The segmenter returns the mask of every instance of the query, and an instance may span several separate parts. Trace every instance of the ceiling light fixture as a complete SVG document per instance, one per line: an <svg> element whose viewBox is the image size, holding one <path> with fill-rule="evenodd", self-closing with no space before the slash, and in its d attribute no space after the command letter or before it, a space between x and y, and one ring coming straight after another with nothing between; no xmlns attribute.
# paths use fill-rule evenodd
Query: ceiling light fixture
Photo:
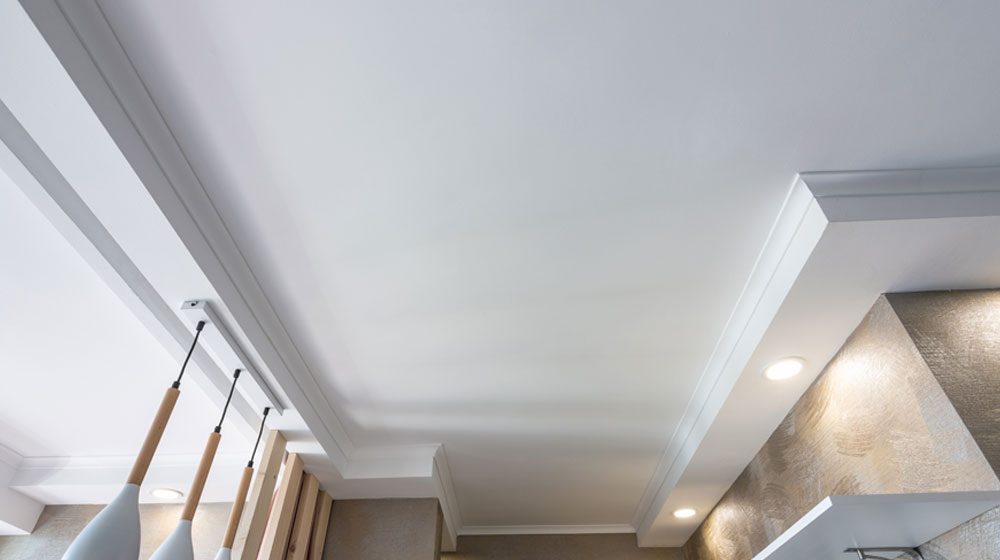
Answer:
<svg viewBox="0 0 1000 560"><path fill-rule="evenodd" d="M149 494L156 498L166 500L176 500L183 497L184 493L178 490L169 488L155 488Z"/></svg>
<svg viewBox="0 0 1000 560"><path fill-rule="evenodd" d="M175 382L167 389L128 477L126 484L114 499L83 528L63 555L62 560L135 560L139 557L141 529L138 506L139 490L180 394L180 384L187 365L196 346L200 335L205 325L203 321L197 324L195 335Z"/></svg>
<svg viewBox="0 0 1000 560"><path fill-rule="evenodd" d="M764 373L765 378L772 381L779 381L791 378L799 374L804 369L805 363L804 359L797 357L788 357L777 361L765 368Z"/></svg>
<svg viewBox="0 0 1000 560"><path fill-rule="evenodd" d="M232 549L249 490L249 486L254 472L254 458L256 454L270 408L265 407L257 438L249 461L244 469L231 510L228 524L222 545L214 560L231 560Z"/></svg>
<svg viewBox="0 0 1000 560"><path fill-rule="evenodd" d="M189 489L179 522L175 528L150 557L150 560L194 560L191 525L221 439L221 429L227 411L232 399L241 370L237 368L234 373L231 388L220 419L214 430L210 433L194 478Z"/></svg>
<svg viewBox="0 0 1000 560"><path fill-rule="evenodd" d="M694 508L680 508L673 512L674 517L681 519L687 519L695 516L697 512Z"/></svg>

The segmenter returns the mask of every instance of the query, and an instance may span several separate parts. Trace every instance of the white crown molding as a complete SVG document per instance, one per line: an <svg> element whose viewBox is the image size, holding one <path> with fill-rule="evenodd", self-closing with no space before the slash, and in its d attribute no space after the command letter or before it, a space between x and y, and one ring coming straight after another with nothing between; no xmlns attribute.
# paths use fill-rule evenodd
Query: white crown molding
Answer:
<svg viewBox="0 0 1000 560"><path fill-rule="evenodd" d="M635 529L632 525L624 524L598 524L588 525L506 525L484 526L466 526L460 530L459 535L464 536L495 535L564 535L587 534L630 534L635 533Z"/></svg>
<svg viewBox="0 0 1000 560"><path fill-rule="evenodd" d="M119 490L135 461L135 456L91 456L87 457L25 457L8 482L10 488L46 504L107 503ZM144 488L167 487L185 491L200 462L201 454L183 454L179 455L156 455L144 482ZM213 461L212 474L203 493L203 502L226 502L232 500L236 489L234 482L247 461L246 454L218 454ZM154 498L145 491L140 497L143 503L170 503Z"/></svg>
<svg viewBox="0 0 1000 560"><path fill-rule="evenodd" d="M53 456L23 457L18 469L19 473L24 473L36 471L44 475L50 475L56 471L87 470L103 471L121 469L131 469L137 456L133 455L113 455L109 456L81 456L67 457ZM157 467L182 468L196 468L201 458L201 454L174 454L164 455L155 455L152 465ZM213 466L244 466L248 460L246 454L217 454L213 460Z"/></svg>
<svg viewBox="0 0 1000 560"><path fill-rule="evenodd" d="M1 463L12 469L17 469L21 464L24 458L18 453L12 449L1 443L0 444L0 463Z"/></svg>
<svg viewBox="0 0 1000 560"><path fill-rule="evenodd" d="M674 432L633 517L641 546L676 546L683 543L736 477L844 340L880 293L887 291L986 287L995 286L987 262L995 260L988 240L1000 213L1000 167L920 170L804 173L797 177L729 321L722 334L678 428ZM754 381L768 359L798 353L807 347L811 349L810 371L779 397ZM700 516L681 525L668 514L673 508L694 505ZM956 244L969 252L972 263L954 257ZM771 410L747 409L747 402L767 402ZM754 416L752 427L744 420Z"/></svg>

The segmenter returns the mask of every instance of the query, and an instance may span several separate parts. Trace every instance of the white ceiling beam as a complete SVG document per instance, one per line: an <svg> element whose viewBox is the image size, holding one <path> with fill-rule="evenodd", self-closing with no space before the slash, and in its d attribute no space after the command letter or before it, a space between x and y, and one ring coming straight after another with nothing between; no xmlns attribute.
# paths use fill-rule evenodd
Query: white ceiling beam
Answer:
<svg viewBox="0 0 1000 560"><path fill-rule="evenodd" d="M680 546L685 542L836 351L882 292L996 287L996 262L1000 262L1000 249L994 241L1000 222L1000 168L953 169L820 173L804 173L797 179L759 258L737 306L704 373L678 430L674 433L634 517L641 546ZM805 374L780 385L766 383L760 373L769 362L792 354L809 360ZM694 506L700 515L685 521L673 518L673 509Z"/></svg>

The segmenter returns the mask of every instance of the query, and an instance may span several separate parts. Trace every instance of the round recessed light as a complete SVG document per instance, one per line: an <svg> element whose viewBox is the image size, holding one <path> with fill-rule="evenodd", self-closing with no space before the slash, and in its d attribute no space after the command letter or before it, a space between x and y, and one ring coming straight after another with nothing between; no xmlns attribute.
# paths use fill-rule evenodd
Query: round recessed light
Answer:
<svg viewBox="0 0 1000 560"><path fill-rule="evenodd" d="M789 357L777 361L765 368L764 373L765 378L772 381L779 381L791 378L799 374L804 368L805 360L797 357Z"/></svg>
<svg viewBox="0 0 1000 560"><path fill-rule="evenodd" d="M184 496L183 492L169 488L155 488L149 493L156 498L166 500L176 500L181 498Z"/></svg>
<svg viewBox="0 0 1000 560"><path fill-rule="evenodd" d="M680 508L673 512L674 517L681 519L685 519L690 518L696 515L696 510L692 508Z"/></svg>

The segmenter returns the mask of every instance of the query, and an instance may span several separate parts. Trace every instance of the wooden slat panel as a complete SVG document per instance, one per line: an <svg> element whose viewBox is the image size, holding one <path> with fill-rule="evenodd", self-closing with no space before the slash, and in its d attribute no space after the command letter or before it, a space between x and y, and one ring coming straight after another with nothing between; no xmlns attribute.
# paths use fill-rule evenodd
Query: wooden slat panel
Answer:
<svg viewBox="0 0 1000 560"><path fill-rule="evenodd" d="M303 477L303 463L301 458L298 454L292 453L286 458L284 471L275 500L274 509L268 521L261 550L260 558L267 560L284 560L292 530L295 513Z"/></svg>
<svg viewBox="0 0 1000 560"><path fill-rule="evenodd" d="M237 534L233 557L242 560L257 560L264 536L270 512L278 475L285 455L286 439L280 431L274 430L268 433L264 449L260 459L257 463L257 473L253 483L249 501Z"/></svg>
<svg viewBox="0 0 1000 560"><path fill-rule="evenodd" d="M285 560L307 560L310 541L319 493L319 482L313 474L306 474L302 485L290 541Z"/></svg>
<svg viewBox="0 0 1000 560"><path fill-rule="evenodd" d="M332 498L328 493L322 492L319 499L313 526L312 535L312 541L309 553L308 560L322 560L333 502Z"/></svg>

